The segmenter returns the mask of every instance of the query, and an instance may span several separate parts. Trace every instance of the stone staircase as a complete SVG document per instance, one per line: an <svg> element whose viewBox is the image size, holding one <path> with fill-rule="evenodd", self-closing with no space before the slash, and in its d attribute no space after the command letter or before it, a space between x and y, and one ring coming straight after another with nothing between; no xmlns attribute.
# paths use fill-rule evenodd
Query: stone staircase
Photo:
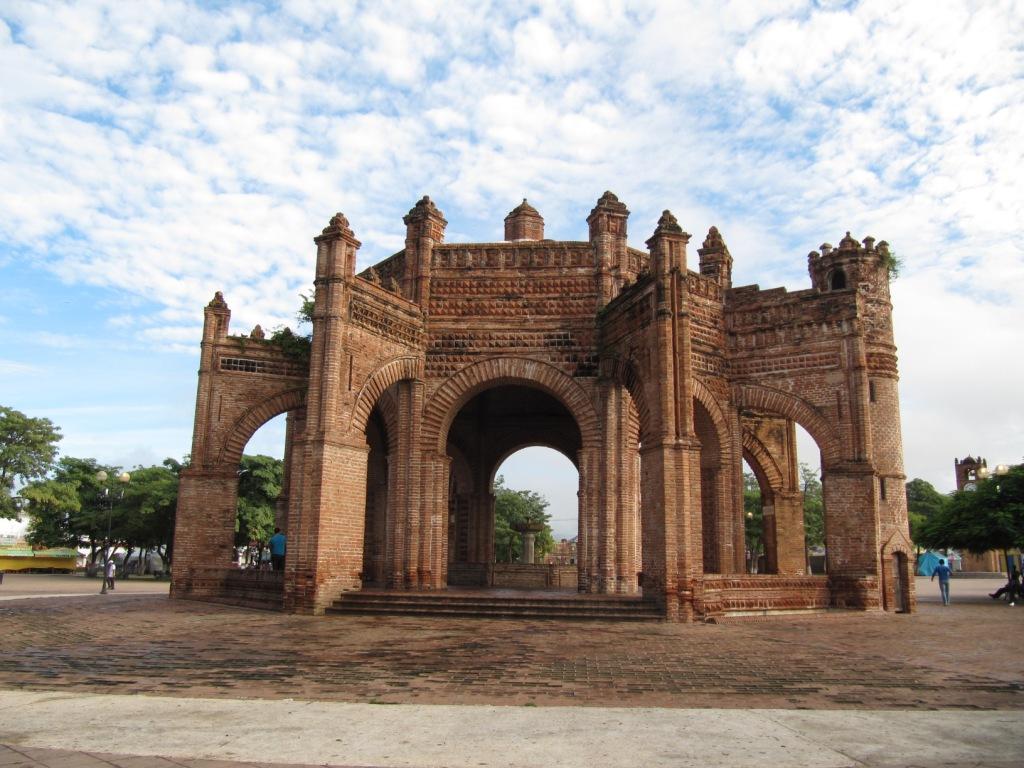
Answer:
<svg viewBox="0 0 1024 768"><path fill-rule="evenodd" d="M595 595L561 591L543 591L483 588L476 590L451 590L435 592L418 592L383 590L368 590L344 593L326 610L327 614L393 615L471 618L503 618L564 620L661 621L664 615L656 605L633 596Z"/></svg>

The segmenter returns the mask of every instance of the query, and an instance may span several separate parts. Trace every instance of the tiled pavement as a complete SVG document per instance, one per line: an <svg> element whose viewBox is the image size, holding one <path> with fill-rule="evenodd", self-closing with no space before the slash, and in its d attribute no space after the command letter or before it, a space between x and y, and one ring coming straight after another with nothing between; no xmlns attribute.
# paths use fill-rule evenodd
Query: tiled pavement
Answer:
<svg viewBox="0 0 1024 768"><path fill-rule="evenodd" d="M419 704L828 710L977 710L1024 711L1024 667L1020 642L1024 611L983 597L992 584L954 582L954 605L945 609L934 600L934 587L919 579L920 612L909 616L848 613L742 621L717 625L632 624L376 617L299 617L179 601L125 590L102 598L36 598L0 602L0 690L149 694L155 696ZM5 738L0 725L0 767L91 768L99 764L140 768L240 766L250 764L24 748ZM1018 763L951 760L941 764L1003 766Z"/></svg>
<svg viewBox="0 0 1024 768"><path fill-rule="evenodd" d="M707 625L633 624L467 619L292 616L149 596L119 594L99 599L38 598L0 603L0 687L215 697L292 698L347 702L763 708L1024 708L1024 669L1020 641L1024 611L986 600L944 607L923 601L917 614L908 616L848 613Z"/></svg>

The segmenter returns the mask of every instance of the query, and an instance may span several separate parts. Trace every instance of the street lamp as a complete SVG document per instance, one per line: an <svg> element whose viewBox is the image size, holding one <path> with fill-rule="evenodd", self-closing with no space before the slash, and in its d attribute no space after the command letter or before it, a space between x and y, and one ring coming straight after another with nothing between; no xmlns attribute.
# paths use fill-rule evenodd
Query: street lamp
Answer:
<svg viewBox="0 0 1024 768"><path fill-rule="evenodd" d="M108 502L107 530L104 545L104 566L102 580L101 594L106 594L108 590L108 583L107 574L110 557L109 547L111 534L112 514L114 499L108 486L104 485L103 495ZM125 485L130 481L130 473L124 472L116 477L122 485L117 499L123 498ZM101 470L94 476L100 484L105 484L109 477L107 471Z"/></svg>
<svg viewBox="0 0 1024 768"><path fill-rule="evenodd" d="M986 479L992 475L1002 476L1009 473L1009 466L1005 464L999 464L991 471L985 466L978 469L976 474L981 479Z"/></svg>

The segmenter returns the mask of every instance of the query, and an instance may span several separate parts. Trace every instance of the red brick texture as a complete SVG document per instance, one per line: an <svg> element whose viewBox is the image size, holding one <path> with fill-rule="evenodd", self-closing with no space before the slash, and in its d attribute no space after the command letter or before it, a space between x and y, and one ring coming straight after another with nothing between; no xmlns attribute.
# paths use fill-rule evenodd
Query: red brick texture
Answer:
<svg viewBox="0 0 1024 768"><path fill-rule="evenodd" d="M579 530L576 583L580 592L641 594L673 621L757 611L844 607L914 610L885 244L844 238L837 249L825 244L808 258L812 287L798 292L731 285L732 257L715 227L698 250L699 272L687 268L688 235L666 210L643 252L626 245L628 210L613 194L604 193L589 216L587 241L545 241L543 217L525 201L508 215L502 243L446 244L444 214L425 197L406 216L405 249L357 276L358 241L341 213L318 235L312 344L308 362L289 358L272 341L229 335L230 311L219 293L206 309L191 467L183 476L176 537L173 595L266 604L292 612L321 613L341 592L361 589L440 590L451 584L488 584L494 573L493 477L504 458L526 445L546 445L565 454L579 470ZM245 444L262 422L287 411L286 482L278 513L289 539L285 573L279 582L253 583L230 573L238 462ZM827 577L807 577L794 431L799 422L821 449L826 507ZM765 497L769 574L745 575L742 459L753 467Z"/></svg>

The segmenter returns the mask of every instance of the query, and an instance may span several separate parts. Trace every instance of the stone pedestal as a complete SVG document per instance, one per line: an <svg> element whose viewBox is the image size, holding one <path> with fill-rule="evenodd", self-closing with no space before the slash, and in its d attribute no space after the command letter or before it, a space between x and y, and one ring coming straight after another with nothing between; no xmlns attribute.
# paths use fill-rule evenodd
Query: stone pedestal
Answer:
<svg viewBox="0 0 1024 768"><path fill-rule="evenodd" d="M535 544L536 534L544 529L544 524L536 522L528 522L515 525L514 529L522 535L522 554L521 563L532 565L535 561Z"/></svg>

